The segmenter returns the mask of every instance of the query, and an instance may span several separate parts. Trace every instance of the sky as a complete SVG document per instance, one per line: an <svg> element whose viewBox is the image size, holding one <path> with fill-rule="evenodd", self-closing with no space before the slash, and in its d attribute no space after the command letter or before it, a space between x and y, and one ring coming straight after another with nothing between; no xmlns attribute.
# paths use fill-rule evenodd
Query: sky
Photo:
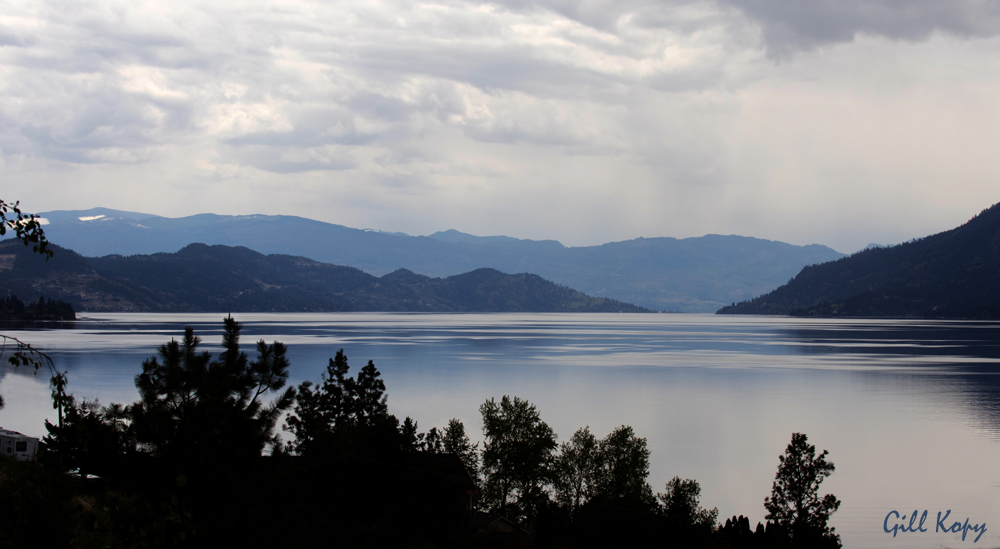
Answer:
<svg viewBox="0 0 1000 549"><path fill-rule="evenodd" d="M800 244L820 243L848 253L872 243L895 243L953 228L1000 200L1000 6L997 0L636 0L364 1L190 1L0 0L0 200L19 200L27 211L104 207L178 217L201 213L298 215L353 227L424 234L451 228L474 234L557 240L573 247L643 237L737 234Z"/></svg>

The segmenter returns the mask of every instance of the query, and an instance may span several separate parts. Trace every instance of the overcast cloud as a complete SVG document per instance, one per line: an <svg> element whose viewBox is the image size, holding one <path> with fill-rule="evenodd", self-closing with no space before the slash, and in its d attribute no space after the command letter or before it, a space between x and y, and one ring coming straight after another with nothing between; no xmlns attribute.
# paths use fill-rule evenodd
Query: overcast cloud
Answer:
<svg viewBox="0 0 1000 549"><path fill-rule="evenodd" d="M583 0L412 3L403 1L125 2L32 0L0 3L0 167L6 200L19 198L30 211L104 206L176 217L200 212L294 214L352 226L421 234L452 228L476 234L503 234L583 245L631 238L735 233L802 244L823 243L848 253L870 242L890 243L950 228L1000 199L1000 1L789 1Z"/></svg>

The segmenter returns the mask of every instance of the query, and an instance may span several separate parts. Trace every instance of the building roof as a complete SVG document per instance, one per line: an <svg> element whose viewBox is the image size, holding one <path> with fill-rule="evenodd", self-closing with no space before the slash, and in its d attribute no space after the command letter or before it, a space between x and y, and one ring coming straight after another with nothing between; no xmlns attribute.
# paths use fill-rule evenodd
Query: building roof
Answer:
<svg viewBox="0 0 1000 549"><path fill-rule="evenodd" d="M6 429L0 427L0 436L18 437L25 438L30 438L35 439L38 437L31 437L15 431Z"/></svg>

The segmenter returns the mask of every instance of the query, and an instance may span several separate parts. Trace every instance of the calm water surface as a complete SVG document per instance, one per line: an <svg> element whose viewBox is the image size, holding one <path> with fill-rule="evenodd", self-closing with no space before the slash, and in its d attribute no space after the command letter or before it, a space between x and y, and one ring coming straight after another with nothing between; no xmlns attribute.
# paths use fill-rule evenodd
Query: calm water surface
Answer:
<svg viewBox="0 0 1000 549"><path fill-rule="evenodd" d="M293 381L318 380L328 358L344 347L354 372L372 358L386 381L391 412L416 419L422 430L461 418L474 438L479 432L478 406L488 398L510 394L531 400L563 441L585 424L599 437L626 423L647 439L652 453L650 482L658 492L673 475L700 481L703 506L719 508L721 517L744 514L755 524L764 517L763 498L769 494L778 461L793 432L802 432L836 464L836 472L822 486L844 502L832 521L847 547L997 547L1000 538L1000 323L976 322L827 320L699 315L551 314L426 315L408 314L240 314L247 348L259 338L288 344ZM84 314L72 329L3 332L26 339L53 356L59 371L68 371L71 393L103 402L130 402L138 398L132 382L142 360L190 324L203 337L207 351L218 352L222 315ZM53 418L46 375L23 370L0 372L0 390L8 404L0 413L0 425L37 436L44 434L43 419ZM893 511L930 510L929 533L891 536L883 532L883 518ZM950 509L961 521L986 522L988 530L979 542L933 531L934 514Z"/></svg>

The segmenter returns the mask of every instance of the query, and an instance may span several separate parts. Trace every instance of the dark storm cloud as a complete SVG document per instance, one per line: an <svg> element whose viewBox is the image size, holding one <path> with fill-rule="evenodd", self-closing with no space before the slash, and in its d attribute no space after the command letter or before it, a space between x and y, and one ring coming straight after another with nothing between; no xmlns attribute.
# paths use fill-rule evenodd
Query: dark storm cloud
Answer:
<svg viewBox="0 0 1000 549"><path fill-rule="evenodd" d="M809 49L826 44L852 41L857 35L869 35L909 41L923 41L937 31L961 37L988 37L1000 34L1000 3L992 0L726 0L721 0L723 4L734 6L760 25L770 54L785 55L796 50Z"/></svg>
<svg viewBox="0 0 1000 549"><path fill-rule="evenodd" d="M697 32L709 21L718 21L741 14L761 29L769 53L781 55L826 44L848 42L861 34L911 41L920 41L937 32L963 37L990 37L1000 33L1000 3L995 0L712 0L708 1L686 0L655 1L643 0L499 0L498 4L512 10L549 10L585 25L608 32L615 32L626 18L630 24L648 28L671 29L683 32ZM689 16L692 10L701 11L698 17ZM730 19L730 24L738 25L738 21ZM715 14L708 8L714 4Z"/></svg>

